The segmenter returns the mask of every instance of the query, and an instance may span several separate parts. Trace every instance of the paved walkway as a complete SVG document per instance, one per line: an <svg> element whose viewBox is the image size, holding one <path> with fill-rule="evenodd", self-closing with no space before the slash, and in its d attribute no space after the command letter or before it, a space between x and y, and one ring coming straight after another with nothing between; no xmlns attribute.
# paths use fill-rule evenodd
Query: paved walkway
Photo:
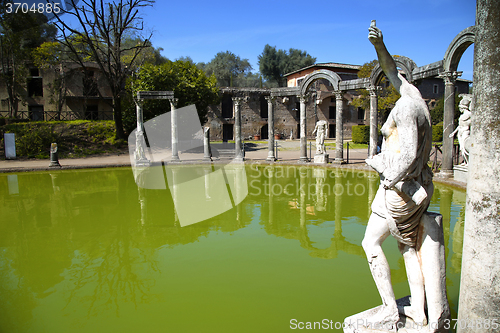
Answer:
<svg viewBox="0 0 500 333"><path fill-rule="evenodd" d="M109 155L93 157L68 159L59 159L62 169L89 168L115 167L117 166L130 166L131 162L128 154L122 154L120 155ZM30 159L28 160L0 160L0 172L12 172L42 170L49 170L50 159L41 160ZM279 140L278 159L277 163L295 163L299 161L300 153L300 140L291 140L283 141ZM268 155L268 148L267 143L255 143L248 141L245 156L245 161L265 162ZM364 160L367 156L367 149L349 149L349 164L360 164L364 165ZM188 154L180 153L179 156L182 161L189 163L199 162L202 158L204 154ZM335 158L335 149L327 149L331 160ZM314 142L310 153L308 144L308 154L314 158ZM344 148L344 160L347 160L347 149ZM230 157L221 157L222 161ZM214 158L215 163L220 159Z"/></svg>
<svg viewBox="0 0 500 333"><path fill-rule="evenodd" d="M110 155L93 157L69 159L59 159L62 169L102 168L109 167L124 167L132 165L128 154L121 154L119 155ZM0 160L0 173L10 173L43 170L52 170L48 167L50 163L49 159L43 160L29 159L31 160ZM275 164L295 164L299 163L300 153L300 140L279 140L278 159ZM349 149L349 156L347 157L347 149L344 147L344 162L350 162L342 165L330 163L328 166L332 167L353 168L357 169L372 170L363 162L367 157L367 149ZM249 163L267 163L268 149L267 143L255 143L249 140L246 145L245 160ZM182 161L187 164L199 163L204 154L186 154L180 153L179 156ZM434 180L440 182L465 189L466 184L450 179L443 179L435 176ZM315 151L314 142L312 141L310 153L309 148L309 141L307 147L307 157L311 155L313 159ZM327 152L330 156L330 161L335 160L335 148L329 148L327 145ZM214 157L214 163L223 162L231 158L223 156L219 159ZM309 165L315 165L312 161ZM329 140L327 143L335 142Z"/></svg>

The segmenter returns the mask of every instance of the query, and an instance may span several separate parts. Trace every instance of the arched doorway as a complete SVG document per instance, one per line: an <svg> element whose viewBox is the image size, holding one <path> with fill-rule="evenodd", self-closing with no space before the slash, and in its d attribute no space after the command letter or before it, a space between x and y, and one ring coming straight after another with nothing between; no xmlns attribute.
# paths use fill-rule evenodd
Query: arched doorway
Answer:
<svg viewBox="0 0 500 333"><path fill-rule="evenodd" d="M339 89L339 84L342 80L337 73L329 70L321 69L314 72L305 77L300 86L300 118L301 158L300 156L301 161L307 160L306 149L307 142L306 139L306 118L305 97L310 86L315 80L324 79L331 83L337 100L336 105L336 150L335 163L344 164L343 157L343 94Z"/></svg>

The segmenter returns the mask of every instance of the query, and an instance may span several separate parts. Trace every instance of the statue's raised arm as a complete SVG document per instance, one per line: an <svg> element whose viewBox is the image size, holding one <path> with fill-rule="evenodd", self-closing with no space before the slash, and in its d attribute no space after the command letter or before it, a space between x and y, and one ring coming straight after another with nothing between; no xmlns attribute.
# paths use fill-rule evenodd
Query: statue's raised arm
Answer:
<svg viewBox="0 0 500 333"><path fill-rule="evenodd" d="M383 36L381 30L375 26L375 22L373 19L369 28L369 33L368 37L370 41L374 46L376 50L379 61L379 63L387 77L399 93L402 84L402 80L406 80L402 76L398 75L398 70L393 58L388 51L383 41Z"/></svg>

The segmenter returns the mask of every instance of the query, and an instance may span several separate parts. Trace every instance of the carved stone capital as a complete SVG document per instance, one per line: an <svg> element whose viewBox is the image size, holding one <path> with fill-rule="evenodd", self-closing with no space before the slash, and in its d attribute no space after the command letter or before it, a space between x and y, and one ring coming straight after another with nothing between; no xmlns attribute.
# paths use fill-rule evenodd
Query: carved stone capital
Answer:
<svg viewBox="0 0 500 333"><path fill-rule="evenodd" d="M369 93L371 97L376 97L377 95L377 91L379 90L378 87L376 87L370 86L368 89Z"/></svg>
<svg viewBox="0 0 500 333"><path fill-rule="evenodd" d="M308 97L307 95L300 95L298 96L300 103L307 103Z"/></svg>
<svg viewBox="0 0 500 333"><path fill-rule="evenodd" d="M241 97L232 97L233 102L235 106L240 106L243 100L243 98Z"/></svg>
<svg viewBox="0 0 500 333"><path fill-rule="evenodd" d="M170 98L169 100L172 107L177 108L179 100L178 98Z"/></svg>
<svg viewBox="0 0 500 333"><path fill-rule="evenodd" d="M274 103L276 99L276 97L272 96L264 96L264 97L268 103Z"/></svg>
<svg viewBox="0 0 500 333"><path fill-rule="evenodd" d="M439 74L438 77L444 80L446 86L447 85L454 85L458 77L462 76L462 72L452 71L447 71Z"/></svg>
<svg viewBox="0 0 500 333"><path fill-rule="evenodd" d="M344 95L344 92L342 91L335 91L334 93L336 97L336 100L342 100Z"/></svg>

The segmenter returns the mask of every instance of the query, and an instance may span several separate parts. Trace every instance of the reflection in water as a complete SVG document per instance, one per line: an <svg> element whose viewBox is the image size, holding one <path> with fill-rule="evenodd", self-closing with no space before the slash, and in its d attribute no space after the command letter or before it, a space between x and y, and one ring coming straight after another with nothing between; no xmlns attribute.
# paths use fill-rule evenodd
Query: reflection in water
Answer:
<svg viewBox="0 0 500 333"><path fill-rule="evenodd" d="M329 259L336 258L339 250L352 254L364 257L364 253L360 245L351 243L342 235L342 199L346 185L344 174L340 172L336 173L324 168L320 168L308 169L304 168L298 172L299 177L298 190L294 193L291 191L285 192L288 202L288 208L293 210L298 209L300 213L300 222L296 232L295 238L299 240L302 247L309 251L310 256L318 258ZM330 198L334 196L334 222L335 226L330 243L329 247L325 248L317 248L309 237L307 216L322 216L327 219L331 214L327 208L328 201L333 199ZM284 183L280 183L280 180L276 180L275 174L280 174L269 168L265 174L267 178L268 188L267 192L269 197L269 222L268 229L270 234L276 233L272 225L274 218L274 201L278 201L278 205L283 206L286 201L281 200L279 195L275 200L275 193L281 193L276 185L280 185L282 188L293 187L293 178L287 178ZM327 180L329 175L334 177L335 183L333 184ZM281 225L285 230L288 229L291 223L287 223L287 225ZM277 209L280 215L283 214L283 209ZM276 234L281 235L284 231L279 230ZM326 222L323 219L321 223Z"/></svg>
<svg viewBox="0 0 500 333"><path fill-rule="evenodd" d="M19 194L18 180L17 175L7 175L8 183L9 195L15 195Z"/></svg>
<svg viewBox="0 0 500 333"><path fill-rule="evenodd" d="M367 308L380 302L378 295L369 293L371 280L361 243L369 214L369 206L379 182L369 173L324 168L252 166L244 170L240 168L229 169L227 190L234 202L243 201L225 213L189 226L181 227L175 214L173 191L137 188L129 169L59 171L0 176L0 209L2 216L0 227L0 331L14 332L43 331L51 332L82 331L158 331L207 331L207 326L218 332L262 331L262 322L269 326L269 331L283 331L294 313L305 321L326 318L339 321L360 307L352 299L365 299ZM451 307L457 308L463 227L464 192L437 186L430 210L444 214L448 269L448 291ZM394 245L391 267L396 291L406 293L406 277L399 253ZM209 174L213 173L211 166L200 170L201 182L200 195L209 202L218 203ZM248 318L248 314L261 320L254 323L232 321L229 325L226 318ZM314 284L303 284L312 276L316 277ZM304 302L313 305L304 310ZM244 199L248 181L248 196ZM192 204L193 211L201 208Z"/></svg>

